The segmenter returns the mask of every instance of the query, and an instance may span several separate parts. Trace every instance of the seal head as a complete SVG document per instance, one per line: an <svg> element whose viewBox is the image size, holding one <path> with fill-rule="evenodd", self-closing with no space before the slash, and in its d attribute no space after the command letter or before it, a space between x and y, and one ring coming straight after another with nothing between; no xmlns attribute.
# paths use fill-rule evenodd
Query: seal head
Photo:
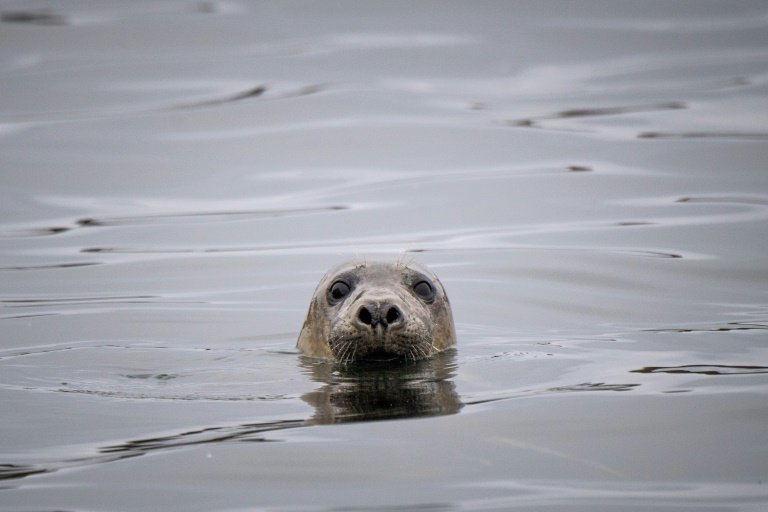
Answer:
<svg viewBox="0 0 768 512"><path fill-rule="evenodd" d="M444 289L437 276L424 266L414 263L359 262L344 262L331 269L321 281L316 289L296 346L308 356L335 360L342 363L357 361L376 361L400 359L415 360L426 358L455 344L456 338L450 305Z"/></svg>

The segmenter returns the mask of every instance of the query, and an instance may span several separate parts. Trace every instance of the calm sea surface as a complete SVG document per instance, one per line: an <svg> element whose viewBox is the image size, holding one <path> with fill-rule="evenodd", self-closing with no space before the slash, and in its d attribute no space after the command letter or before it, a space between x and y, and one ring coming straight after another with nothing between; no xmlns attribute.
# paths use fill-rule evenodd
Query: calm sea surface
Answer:
<svg viewBox="0 0 768 512"><path fill-rule="evenodd" d="M764 511L768 505L768 6L764 1L524 2L197 1L57 2L0 0L0 511L312 511ZM393 368L353 369L303 358L293 348L314 287L329 266L355 255L371 259L415 258L436 270L452 299L459 347L432 360Z"/></svg>

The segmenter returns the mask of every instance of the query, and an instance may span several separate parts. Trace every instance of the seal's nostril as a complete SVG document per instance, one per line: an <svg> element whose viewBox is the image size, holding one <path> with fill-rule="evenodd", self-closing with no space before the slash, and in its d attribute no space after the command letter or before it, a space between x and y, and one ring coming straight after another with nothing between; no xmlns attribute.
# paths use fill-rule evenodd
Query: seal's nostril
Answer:
<svg viewBox="0 0 768 512"><path fill-rule="evenodd" d="M381 305L374 302L365 304L359 308L357 314L358 321L364 325L374 328L379 325L383 328L393 325L403 323L404 317L402 310L398 306L390 304Z"/></svg>
<svg viewBox="0 0 768 512"><path fill-rule="evenodd" d="M386 320L387 324L392 324L396 322L400 319L401 315L399 309L393 306L394 307L390 307L388 311L386 316Z"/></svg>
<svg viewBox="0 0 768 512"><path fill-rule="evenodd" d="M366 307L362 307L358 313L358 317L364 324L371 325L372 321L372 316L370 312Z"/></svg>

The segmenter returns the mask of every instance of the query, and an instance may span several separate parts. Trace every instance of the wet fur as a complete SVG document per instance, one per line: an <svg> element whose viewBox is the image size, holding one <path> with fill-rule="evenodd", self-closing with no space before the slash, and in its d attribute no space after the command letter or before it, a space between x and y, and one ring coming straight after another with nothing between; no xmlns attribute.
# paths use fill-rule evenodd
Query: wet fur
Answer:
<svg viewBox="0 0 768 512"><path fill-rule="evenodd" d="M321 281L316 289L297 343L298 348L310 356L347 363L369 358L384 359L399 359L415 361L426 358L455 344L455 332L450 305L442 285L434 274L424 266L411 261L407 264L401 260L395 263L369 262L345 262L331 269ZM373 327L362 326L356 319L360 304L370 302L396 304L404 314L403 326L385 328L380 325ZM328 288L339 278L355 281L354 289L339 304L330 304L326 296ZM435 288L435 298L430 304L413 294L412 286L425 277Z"/></svg>

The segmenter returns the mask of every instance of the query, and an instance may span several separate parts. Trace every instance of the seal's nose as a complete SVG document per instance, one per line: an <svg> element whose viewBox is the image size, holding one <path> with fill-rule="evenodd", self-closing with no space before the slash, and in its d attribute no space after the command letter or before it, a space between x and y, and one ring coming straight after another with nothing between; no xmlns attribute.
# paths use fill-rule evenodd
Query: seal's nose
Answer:
<svg viewBox="0 0 768 512"><path fill-rule="evenodd" d="M378 325L382 325L383 328L396 326L404 322L404 315L399 307L390 303L385 303L381 304L372 302L361 306L358 311L357 317L363 324L368 325L374 328Z"/></svg>

